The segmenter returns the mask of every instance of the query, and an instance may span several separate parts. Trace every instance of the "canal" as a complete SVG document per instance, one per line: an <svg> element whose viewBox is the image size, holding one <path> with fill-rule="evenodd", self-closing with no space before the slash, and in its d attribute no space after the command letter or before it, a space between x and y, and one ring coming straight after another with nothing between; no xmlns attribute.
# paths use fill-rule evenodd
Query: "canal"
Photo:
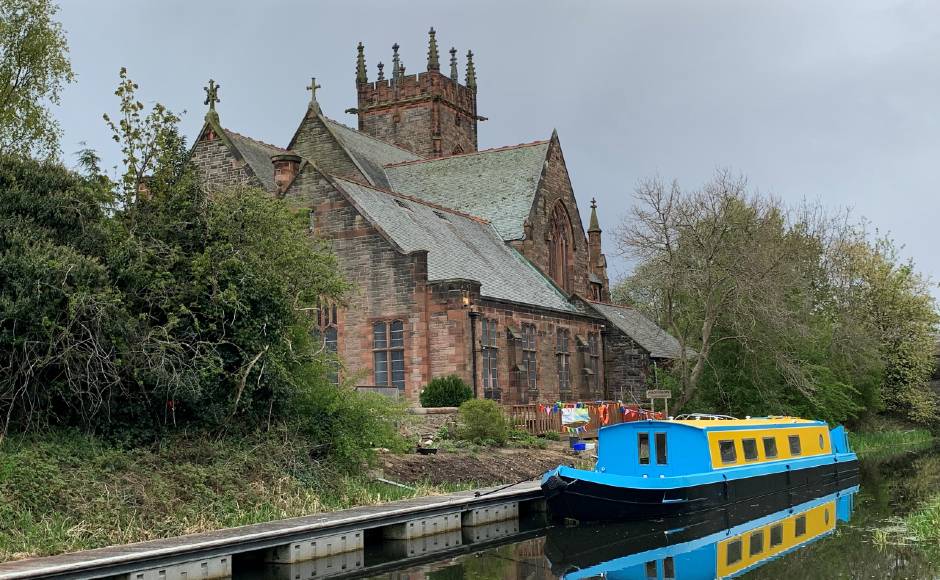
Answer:
<svg viewBox="0 0 940 580"><path fill-rule="evenodd" d="M774 497L761 504L718 510L680 521L658 521L596 526L565 527L548 525L538 514L473 530L402 542L375 542L373 549L298 566L247 565L236 569L235 579L297 580L349 577L400 580L426 578L443 580L472 579L632 578L641 579L703 579L732 576L751 579L774 578L940 578L940 549L897 540L899 535L883 533L940 489L940 447L862 458L858 485L834 489L821 486L795 497Z"/></svg>

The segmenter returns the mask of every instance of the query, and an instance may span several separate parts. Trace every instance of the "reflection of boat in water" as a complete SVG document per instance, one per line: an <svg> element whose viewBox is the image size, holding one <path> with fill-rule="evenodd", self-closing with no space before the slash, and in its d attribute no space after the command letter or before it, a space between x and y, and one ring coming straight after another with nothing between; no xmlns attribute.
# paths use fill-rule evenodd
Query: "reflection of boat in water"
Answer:
<svg viewBox="0 0 940 580"><path fill-rule="evenodd" d="M542 486L553 516L574 518L583 521L603 521L678 516L740 502L753 501L770 494L793 491L827 482L848 480L857 476L857 456L849 450L846 433L840 426L830 431L824 422L785 417L770 417L738 420L703 419L629 422L603 428L599 432L598 459L595 469L590 471L561 466L543 476Z"/></svg>
<svg viewBox="0 0 940 580"><path fill-rule="evenodd" d="M633 522L592 527L550 529L545 549L553 571L567 580L602 577L612 579L703 579L735 577L829 535L835 530L837 520L849 521L857 485L833 491L831 484L796 497L782 493L756 505L738 505L655 522Z"/></svg>

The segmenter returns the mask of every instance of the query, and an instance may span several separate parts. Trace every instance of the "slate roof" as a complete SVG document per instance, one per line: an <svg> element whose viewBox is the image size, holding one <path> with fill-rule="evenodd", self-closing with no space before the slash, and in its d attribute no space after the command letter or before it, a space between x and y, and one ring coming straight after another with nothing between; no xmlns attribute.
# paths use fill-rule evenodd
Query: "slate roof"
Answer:
<svg viewBox="0 0 940 580"><path fill-rule="evenodd" d="M548 140L533 143L452 156L439 159L418 161L385 166L390 189L483 218L489 221L504 240L524 239L523 225L530 212L549 147Z"/></svg>
<svg viewBox="0 0 940 580"><path fill-rule="evenodd" d="M379 227L406 252L428 250L428 280L435 281L454 279L469 279L481 282L481 294L486 297L568 312L581 312L555 286L518 252L504 242L495 229L486 221L410 199L347 180L335 178L337 185L351 197L367 219Z"/></svg>
<svg viewBox="0 0 940 580"><path fill-rule="evenodd" d="M244 136L236 132L225 129L226 134L236 148L267 191L272 192L277 189L274 179L274 167L271 161L271 156L281 153L286 153L286 150Z"/></svg>
<svg viewBox="0 0 940 580"><path fill-rule="evenodd" d="M676 359L680 357L681 349L678 340L636 309L628 307L594 302L590 302L591 306L615 326L647 350L652 358ZM695 356L695 352L691 349L687 349L688 356Z"/></svg>
<svg viewBox="0 0 940 580"><path fill-rule="evenodd" d="M391 189L383 168L385 165L423 159L411 152L372 137L327 118L320 117L343 147L367 176L370 181L379 187Z"/></svg>

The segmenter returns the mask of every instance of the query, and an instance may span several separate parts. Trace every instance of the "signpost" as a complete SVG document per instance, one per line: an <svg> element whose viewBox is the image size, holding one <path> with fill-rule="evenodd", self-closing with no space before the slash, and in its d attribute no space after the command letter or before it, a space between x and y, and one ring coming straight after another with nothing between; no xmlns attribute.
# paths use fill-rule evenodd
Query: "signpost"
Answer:
<svg viewBox="0 0 940 580"><path fill-rule="evenodd" d="M664 402L664 413L668 419L668 401L671 397L671 391L664 389L651 389L646 391L646 397L650 399L651 407L651 411L655 411L655 405L654 403L655 399L662 399Z"/></svg>

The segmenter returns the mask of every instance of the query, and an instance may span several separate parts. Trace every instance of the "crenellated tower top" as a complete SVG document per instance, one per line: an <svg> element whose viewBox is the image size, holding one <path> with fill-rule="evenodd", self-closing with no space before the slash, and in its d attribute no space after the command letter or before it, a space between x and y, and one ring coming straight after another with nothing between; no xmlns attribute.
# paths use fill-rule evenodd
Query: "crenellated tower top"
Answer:
<svg viewBox="0 0 940 580"><path fill-rule="evenodd" d="M435 30L431 28L428 34L427 70L416 74L406 74L397 43L392 46L392 73L390 79L386 79L380 67L377 80L370 83L365 65L364 47L360 44L357 48L357 73L356 78L358 101L356 109L349 111L357 113L359 130L387 142L393 143L425 157L442 157L477 150L477 123L486 119L477 115L476 74L472 58L472 52L468 52L466 85L458 83L456 49L451 49L449 76L441 73L439 53Z"/></svg>

